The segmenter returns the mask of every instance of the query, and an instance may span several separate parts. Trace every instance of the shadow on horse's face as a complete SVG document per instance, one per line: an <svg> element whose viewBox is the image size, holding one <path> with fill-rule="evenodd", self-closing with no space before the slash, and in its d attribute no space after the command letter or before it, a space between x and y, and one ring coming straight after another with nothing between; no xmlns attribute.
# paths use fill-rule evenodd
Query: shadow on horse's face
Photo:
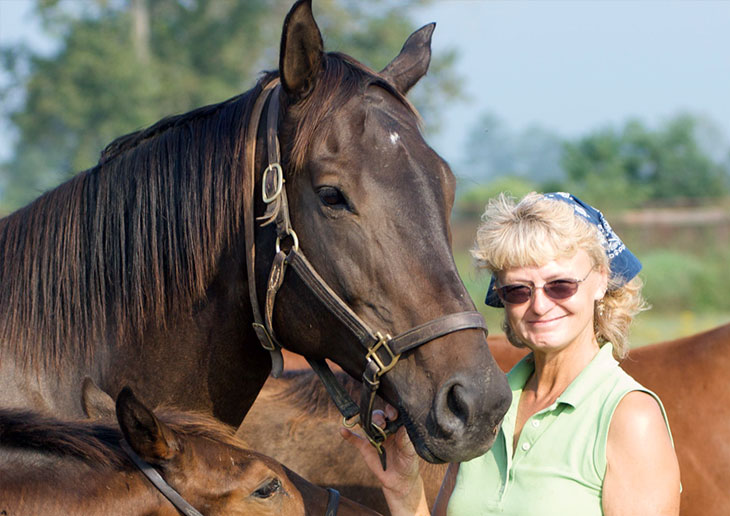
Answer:
<svg viewBox="0 0 730 516"><path fill-rule="evenodd" d="M300 157L289 155L288 178L292 225L298 233L300 246L324 280L355 313L371 327L393 336L441 316L475 309L458 274L451 251L449 221L454 195L454 176L446 163L424 142L418 126L418 117L403 97L426 71L430 57L430 37L433 27L425 27L411 36L398 57L374 80L372 76L363 81L344 104L331 109L314 124L317 133ZM397 407L421 456L433 462L469 460L487 450L511 398L503 375L491 357L483 331L468 328L433 340L403 354L393 370L383 377L380 394ZM360 377L365 366L365 353L315 299L285 283L278 296L275 323L277 335L287 346L309 357L330 357L354 377ZM299 94L291 86L305 81L287 76L287 27L285 23L281 77L288 99L282 139L291 138L292 128L307 127L307 96L316 97L321 63L314 56L304 62L315 62L310 81L314 81L313 93ZM311 40L312 56L318 55L318 43ZM319 35L316 25L308 32Z"/></svg>

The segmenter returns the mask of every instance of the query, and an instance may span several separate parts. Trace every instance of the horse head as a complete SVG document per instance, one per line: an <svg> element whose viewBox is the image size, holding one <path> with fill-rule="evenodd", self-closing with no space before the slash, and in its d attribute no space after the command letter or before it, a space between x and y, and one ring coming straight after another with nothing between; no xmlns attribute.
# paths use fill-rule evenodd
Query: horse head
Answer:
<svg viewBox="0 0 730 516"><path fill-rule="evenodd" d="M417 113L404 96L428 70L433 25L427 25L410 36L399 55L378 74L345 55L324 53L321 34L312 15L310 1L302 0L287 15L282 36L279 72L281 88L274 92L282 106L277 113L291 225L298 237L292 245L308 257L312 267L339 300L334 308L323 306L322 297L302 287L302 275L287 271L276 296L272 328L281 345L313 359L331 359L356 378L361 378L368 363L351 330L333 311L351 311L362 326L377 330L379 335L395 336L452 313L475 312L473 304L459 276L452 256L449 219L454 197L455 179L447 163L423 141ZM468 325L463 329L439 333L398 357L386 358L394 367L380 378L379 394L397 408L420 455L431 462L467 460L483 453L492 443L511 396L504 376L489 353L484 330ZM259 277L264 278L272 259L271 251L257 262ZM271 232L256 241L260 248L273 248Z"/></svg>
<svg viewBox="0 0 730 516"><path fill-rule="evenodd" d="M183 431L177 431L159 419L154 413L138 400L129 388L124 388L117 398L116 406L117 419L125 439L137 457L160 472L166 485L174 489L187 504L206 515L271 515L278 514L292 516L305 514L304 503L298 489L289 479L288 474L279 463L270 458L243 448L232 436L223 434L218 438L210 437L216 425Z"/></svg>

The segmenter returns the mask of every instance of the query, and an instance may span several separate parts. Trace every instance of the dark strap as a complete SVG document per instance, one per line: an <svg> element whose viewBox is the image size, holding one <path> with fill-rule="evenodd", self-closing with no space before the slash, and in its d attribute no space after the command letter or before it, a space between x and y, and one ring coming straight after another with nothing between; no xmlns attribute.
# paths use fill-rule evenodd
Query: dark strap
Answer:
<svg viewBox="0 0 730 516"><path fill-rule="evenodd" d="M466 311L446 315L430 321L413 328L391 339L389 343L392 352L396 355L419 346L424 343L454 332L466 329L481 329L486 332L487 326L482 315L478 312L474 311Z"/></svg>
<svg viewBox="0 0 730 516"><path fill-rule="evenodd" d="M325 513L325 516L336 516L338 510L340 499L340 493L335 489L331 488L327 488L328 494L328 501Z"/></svg>
<svg viewBox="0 0 730 516"><path fill-rule="evenodd" d="M314 295L321 302L349 329L364 348L368 348L378 340L367 326L353 310L346 305L321 277L302 253L293 249L287 254L287 262Z"/></svg>
<svg viewBox="0 0 730 516"><path fill-rule="evenodd" d="M278 84L278 80L274 80L265 86L262 92L255 101L247 129L245 141L246 159L244 174L244 193L243 197L244 207L244 236L246 252L247 278L251 307L254 320L253 327L263 347L270 352L272 364L272 375L278 378L283 368L283 359L281 355L280 347L266 327L265 322L261 314L256 288L255 263L256 249L255 251L254 212L253 205L254 201L256 142L258 127L266 100Z"/></svg>
<svg viewBox="0 0 730 516"><path fill-rule="evenodd" d="M336 377L327 364L325 360L316 360L305 357L313 370L319 377L326 390L340 412L346 420L353 418L360 412L359 406L354 402L349 394Z"/></svg>
<svg viewBox="0 0 730 516"><path fill-rule="evenodd" d="M191 505L173 488L163 479L159 472L148 463L139 457L132 449L126 441L122 439L119 444L123 450L129 457L137 467L168 500L176 507L178 511L186 516L204 516Z"/></svg>

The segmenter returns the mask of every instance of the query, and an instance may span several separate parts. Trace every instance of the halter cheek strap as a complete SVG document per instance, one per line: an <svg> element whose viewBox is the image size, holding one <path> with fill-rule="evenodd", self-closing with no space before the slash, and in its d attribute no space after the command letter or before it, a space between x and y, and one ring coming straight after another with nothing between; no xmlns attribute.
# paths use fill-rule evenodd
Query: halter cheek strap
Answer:
<svg viewBox="0 0 730 516"><path fill-rule="evenodd" d="M139 469L152 483L160 492L164 496L175 506L180 513L186 516L204 516L190 504L171 486L166 482L157 470L148 463L139 457L129 445L125 439L121 439L120 444L122 449Z"/></svg>

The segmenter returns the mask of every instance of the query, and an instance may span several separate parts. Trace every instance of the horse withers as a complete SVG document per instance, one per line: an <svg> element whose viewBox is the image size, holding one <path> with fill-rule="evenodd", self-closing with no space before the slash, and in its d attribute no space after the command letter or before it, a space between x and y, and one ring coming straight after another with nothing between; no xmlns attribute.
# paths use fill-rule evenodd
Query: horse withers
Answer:
<svg viewBox="0 0 730 516"><path fill-rule="evenodd" d="M487 349L481 320L456 270L450 246L449 218L454 196L454 176L446 163L423 141L416 112L404 96L428 70L433 24L412 33L394 60L378 73L340 53L325 53L309 0L298 1L284 22L278 72L266 73L253 89L229 100L169 118L110 143L98 164L0 221L0 406L45 408L58 414L81 415L76 396L82 377L89 375L108 392L118 392L126 383L153 405L164 403L207 412L232 425L240 423L266 379L274 356L263 348L258 337L274 352L277 343L315 360L328 358L359 379L379 361L390 370L374 382L380 395L397 407L420 456L434 462L467 460L487 450L511 398L506 381ZM280 149L280 163L270 161Z"/></svg>
<svg viewBox="0 0 730 516"><path fill-rule="evenodd" d="M0 408L0 514L23 516L46 514L123 515L166 514L245 515L250 516L324 514L332 497L326 490L308 482L270 458L252 451L233 435L233 429L208 416L189 412L170 410L151 411L135 397L131 390L125 388L117 398L115 415L112 409L93 420L64 421L34 412ZM337 499L337 514L351 516L376 513L345 498Z"/></svg>

